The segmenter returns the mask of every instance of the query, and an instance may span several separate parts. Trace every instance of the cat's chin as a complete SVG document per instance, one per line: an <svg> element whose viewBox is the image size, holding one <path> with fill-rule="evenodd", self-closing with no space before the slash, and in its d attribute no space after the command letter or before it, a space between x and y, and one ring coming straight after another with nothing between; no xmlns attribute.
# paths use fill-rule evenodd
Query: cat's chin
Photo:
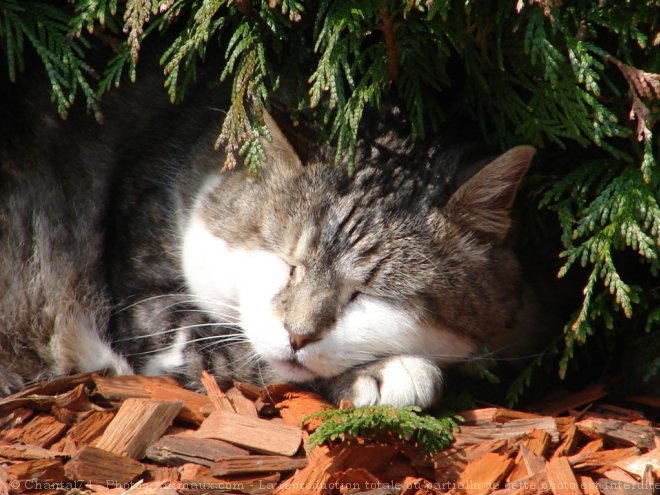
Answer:
<svg viewBox="0 0 660 495"><path fill-rule="evenodd" d="M298 382L298 383L311 381L319 377L318 375L306 367L295 360L273 360L269 362L272 369L286 382Z"/></svg>

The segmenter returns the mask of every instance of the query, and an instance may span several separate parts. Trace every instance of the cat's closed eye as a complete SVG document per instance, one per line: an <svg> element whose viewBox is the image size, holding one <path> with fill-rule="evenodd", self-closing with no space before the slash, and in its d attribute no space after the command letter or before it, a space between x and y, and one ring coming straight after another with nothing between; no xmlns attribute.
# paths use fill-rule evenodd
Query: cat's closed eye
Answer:
<svg viewBox="0 0 660 495"><path fill-rule="evenodd" d="M362 292L357 290L352 292L349 298L349 304L352 303L358 299L362 294Z"/></svg>

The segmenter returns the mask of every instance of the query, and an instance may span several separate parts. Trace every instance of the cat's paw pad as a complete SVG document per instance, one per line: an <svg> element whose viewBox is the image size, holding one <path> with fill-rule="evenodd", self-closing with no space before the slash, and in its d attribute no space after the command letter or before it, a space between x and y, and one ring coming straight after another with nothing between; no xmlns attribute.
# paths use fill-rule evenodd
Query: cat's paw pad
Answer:
<svg viewBox="0 0 660 495"><path fill-rule="evenodd" d="M380 361L374 366L366 368L355 379L351 388L350 397L356 407L385 404L401 407L415 405L424 408L431 406L439 397L442 387L442 372L436 365L423 358L412 356L396 356Z"/></svg>

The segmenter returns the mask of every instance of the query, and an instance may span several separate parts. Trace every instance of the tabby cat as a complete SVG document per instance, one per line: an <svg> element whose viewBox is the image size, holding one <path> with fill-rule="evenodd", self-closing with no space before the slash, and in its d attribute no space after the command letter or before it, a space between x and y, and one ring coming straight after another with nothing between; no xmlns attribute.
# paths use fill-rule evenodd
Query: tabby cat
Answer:
<svg viewBox="0 0 660 495"><path fill-rule="evenodd" d="M220 381L244 380L256 383L303 382L322 390L333 400L348 399L358 405L381 404L430 406L440 398L444 367L472 355L482 341L497 349L519 343L530 313L517 262L507 240L513 199L535 151L529 146L516 147L490 161L472 160L464 148L411 143L400 134L377 124L359 143L354 175L326 160L327 150L307 152L302 160L271 116L265 115L272 138L263 142L269 158L256 177L241 167L222 173L223 153L213 149L227 96L220 90L197 91L182 108L170 105L160 91L126 87L104 101L105 124L99 125L77 108L65 121L56 116L42 86L3 87L0 145L0 383L5 394L33 380L79 371L102 370L112 373L173 374L188 386L197 387L201 371L208 368Z"/></svg>

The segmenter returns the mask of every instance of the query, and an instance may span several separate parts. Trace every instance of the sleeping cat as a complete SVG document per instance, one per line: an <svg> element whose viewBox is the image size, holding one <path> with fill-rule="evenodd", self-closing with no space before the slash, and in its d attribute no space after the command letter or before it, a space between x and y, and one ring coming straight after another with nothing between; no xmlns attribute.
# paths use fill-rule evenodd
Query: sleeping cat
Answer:
<svg viewBox="0 0 660 495"><path fill-rule="evenodd" d="M430 406L440 398L444 366L467 359L485 341L495 350L519 343L527 327L529 307L516 260L507 242L513 199L535 151L527 146L516 147L490 161L472 160L462 149L412 143L382 125L369 129L359 143L354 176L326 160L327 150L305 152L303 161L275 122L265 113L271 139L262 141L268 156L257 177L240 168L221 173L222 153L212 150L223 108L227 108L226 91L197 91L182 109L169 105L161 91L128 87L104 101L105 124L98 125L76 108L65 122L54 115L43 87L4 87L0 144L0 384L5 394L30 381L76 371L104 370L113 373L174 374L188 386L196 387L202 369L209 369L220 381L243 380L255 383L302 382L322 390L333 400L348 399L359 405L381 404Z"/></svg>

